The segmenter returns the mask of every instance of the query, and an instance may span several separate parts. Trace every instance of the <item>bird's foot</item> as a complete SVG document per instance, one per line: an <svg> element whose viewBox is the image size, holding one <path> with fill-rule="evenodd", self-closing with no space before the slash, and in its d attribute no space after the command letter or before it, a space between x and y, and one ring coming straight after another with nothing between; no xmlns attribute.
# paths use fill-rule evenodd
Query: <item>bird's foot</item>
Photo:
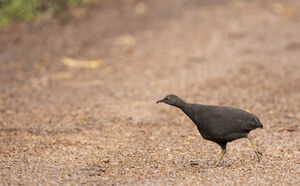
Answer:
<svg viewBox="0 0 300 186"><path fill-rule="evenodd" d="M215 162L213 166L211 167L216 168L218 166L218 162Z"/></svg>
<svg viewBox="0 0 300 186"><path fill-rule="evenodd" d="M261 152L257 151L256 150L257 160L259 162L260 162L262 154Z"/></svg>

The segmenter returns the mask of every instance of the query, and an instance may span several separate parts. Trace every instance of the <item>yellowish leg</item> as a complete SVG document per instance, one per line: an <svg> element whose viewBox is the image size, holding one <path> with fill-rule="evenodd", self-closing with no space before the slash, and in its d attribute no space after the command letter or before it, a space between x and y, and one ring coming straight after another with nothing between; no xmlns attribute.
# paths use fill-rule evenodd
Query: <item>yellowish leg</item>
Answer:
<svg viewBox="0 0 300 186"><path fill-rule="evenodd" d="M256 150L256 147L251 136L250 135L249 133L247 136L247 138L248 138L253 149L256 154L258 161L259 163L260 159L261 153Z"/></svg>
<svg viewBox="0 0 300 186"><path fill-rule="evenodd" d="M217 167L219 163L222 159L226 152L226 149L222 149L222 151L218 158L218 159L215 164L214 167Z"/></svg>

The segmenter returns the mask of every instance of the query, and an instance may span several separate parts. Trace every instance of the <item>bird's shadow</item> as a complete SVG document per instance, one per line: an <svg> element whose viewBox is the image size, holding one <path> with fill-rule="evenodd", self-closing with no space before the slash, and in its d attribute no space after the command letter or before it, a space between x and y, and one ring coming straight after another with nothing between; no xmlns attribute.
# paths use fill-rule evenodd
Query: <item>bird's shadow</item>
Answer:
<svg viewBox="0 0 300 186"><path fill-rule="evenodd" d="M216 167L214 167L214 165L215 161L207 160L199 162L195 161L190 161L187 167L196 168L207 169L220 168L224 167L222 168L227 168L232 166L231 164L225 161L218 163L220 164Z"/></svg>

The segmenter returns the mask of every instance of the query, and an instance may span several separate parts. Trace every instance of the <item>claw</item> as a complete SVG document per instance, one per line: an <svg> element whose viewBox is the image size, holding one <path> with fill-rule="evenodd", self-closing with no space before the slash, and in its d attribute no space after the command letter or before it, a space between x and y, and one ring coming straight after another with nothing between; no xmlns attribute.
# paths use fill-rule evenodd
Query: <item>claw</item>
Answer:
<svg viewBox="0 0 300 186"><path fill-rule="evenodd" d="M258 160L256 161L260 162L262 154L261 152L257 151L256 152L257 158Z"/></svg>
<svg viewBox="0 0 300 186"><path fill-rule="evenodd" d="M258 151L257 151L254 143L250 135L248 133L247 138L248 138L253 149L257 157L258 161L259 162L261 158L262 154L263 153L261 153Z"/></svg>
<svg viewBox="0 0 300 186"><path fill-rule="evenodd" d="M214 165L213 168L216 168L221 160L222 160L223 157L226 152L226 149L222 149L222 151L218 158L218 159Z"/></svg>

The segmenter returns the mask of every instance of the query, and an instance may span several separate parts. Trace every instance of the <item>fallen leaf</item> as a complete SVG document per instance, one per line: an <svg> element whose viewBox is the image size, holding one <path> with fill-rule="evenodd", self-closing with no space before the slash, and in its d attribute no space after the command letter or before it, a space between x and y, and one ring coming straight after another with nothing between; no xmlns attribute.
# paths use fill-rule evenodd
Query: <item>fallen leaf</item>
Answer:
<svg viewBox="0 0 300 186"><path fill-rule="evenodd" d="M62 72L58 73L50 75L49 79L54 80L64 79L68 79L72 77L72 73L68 72Z"/></svg>
<svg viewBox="0 0 300 186"><path fill-rule="evenodd" d="M278 14L276 15L287 16L293 16L295 15L295 11L293 7L291 5L287 4L278 3L274 3L272 9L273 13Z"/></svg>
<svg viewBox="0 0 300 186"><path fill-rule="evenodd" d="M67 57L63 57L62 60L63 63L67 66L73 68L88 68L95 69L99 67L102 63L101 59L93 60L78 60Z"/></svg>
<svg viewBox="0 0 300 186"><path fill-rule="evenodd" d="M299 127L297 126L292 126L288 128L280 128L279 127L278 132L295 132L299 131Z"/></svg>
<svg viewBox="0 0 300 186"><path fill-rule="evenodd" d="M146 4L142 2L138 2L135 6L135 12L138 14L145 14L143 13L147 12L148 7L147 4Z"/></svg>
<svg viewBox="0 0 300 186"><path fill-rule="evenodd" d="M136 40L136 39L133 35L125 34L126 35L122 35L116 38L116 42L118 45L125 46L131 46L135 44Z"/></svg>
<svg viewBox="0 0 300 186"><path fill-rule="evenodd" d="M31 111L33 112L31 113L38 114L40 113L40 110L36 109L32 109Z"/></svg>

